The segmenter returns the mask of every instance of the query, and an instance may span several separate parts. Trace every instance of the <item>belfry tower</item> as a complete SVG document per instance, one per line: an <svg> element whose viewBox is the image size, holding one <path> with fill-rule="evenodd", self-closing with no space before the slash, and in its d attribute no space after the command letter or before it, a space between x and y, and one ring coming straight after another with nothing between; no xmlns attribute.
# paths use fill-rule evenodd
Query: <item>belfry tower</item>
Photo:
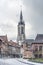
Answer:
<svg viewBox="0 0 43 65"><path fill-rule="evenodd" d="M20 16L20 20L18 24L18 35L17 40L20 45L22 45L25 41L25 24L23 20L22 10L21 9Z"/></svg>

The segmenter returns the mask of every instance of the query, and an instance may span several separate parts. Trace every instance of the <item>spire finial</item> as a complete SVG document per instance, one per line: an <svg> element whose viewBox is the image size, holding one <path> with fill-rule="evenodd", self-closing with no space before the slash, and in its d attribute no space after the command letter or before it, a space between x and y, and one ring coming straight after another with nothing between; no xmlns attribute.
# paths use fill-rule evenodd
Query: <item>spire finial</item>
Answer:
<svg viewBox="0 0 43 65"><path fill-rule="evenodd" d="M22 21L23 18L22 13L22 5L20 5L20 10L21 8L20 15L20 20Z"/></svg>
<svg viewBox="0 0 43 65"><path fill-rule="evenodd" d="M21 8L20 17L21 22L23 19L22 13L22 9Z"/></svg>
<svg viewBox="0 0 43 65"><path fill-rule="evenodd" d="M20 18L22 21L22 11L21 9Z"/></svg>

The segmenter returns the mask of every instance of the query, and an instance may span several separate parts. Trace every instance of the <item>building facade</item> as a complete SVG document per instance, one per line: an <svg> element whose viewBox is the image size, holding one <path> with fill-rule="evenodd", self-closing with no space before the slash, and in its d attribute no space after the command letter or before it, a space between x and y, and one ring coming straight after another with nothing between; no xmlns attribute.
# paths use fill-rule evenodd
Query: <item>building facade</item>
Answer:
<svg viewBox="0 0 43 65"><path fill-rule="evenodd" d="M17 58L21 57L20 51L20 47L18 43L11 41L13 40L8 41L7 35L3 35L5 36L0 36L0 57L15 57L13 58L17 57Z"/></svg>
<svg viewBox="0 0 43 65"><path fill-rule="evenodd" d="M31 45L34 40L32 39L27 39L25 43L23 45L23 51L24 49L23 54L23 58L32 58L33 57L32 50L32 46Z"/></svg>
<svg viewBox="0 0 43 65"><path fill-rule="evenodd" d="M7 35L3 35L5 36L0 36L0 57L7 56L8 56L8 40Z"/></svg>
<svg viewBox="0 0 43 65"><path fill-rule="evenodd" d="M32 42L32 46L33 54L34 58L43 58L43 34L37 34L37 35L33 43Z"/></svg>
<svg viewBox="0 0 43 65"><path fill-rule="evenodd" d="M8 46L8 55L11 57L17 58L15 57L20 58L21 57L20 48L19 44L15 42L14 43L11 39L11 41L9 41Z"/></svg>

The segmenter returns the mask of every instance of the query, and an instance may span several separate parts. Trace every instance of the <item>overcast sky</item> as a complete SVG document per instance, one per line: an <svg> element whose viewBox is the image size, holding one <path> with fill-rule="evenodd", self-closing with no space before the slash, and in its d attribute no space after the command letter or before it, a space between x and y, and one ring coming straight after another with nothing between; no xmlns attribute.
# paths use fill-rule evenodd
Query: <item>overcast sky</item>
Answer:
<svg viewBox="0 0 43 65"><path fill-rule="evenodd" d="M25 23L25 30L26 38L35 38L38 33L43 34L43 0L0 0L0 35L6 35L7 34L9 40L12 39L12 40L16 40L17 38L17 26L20 18L20 14L21 6L22 5L23 18Z"/></svg>

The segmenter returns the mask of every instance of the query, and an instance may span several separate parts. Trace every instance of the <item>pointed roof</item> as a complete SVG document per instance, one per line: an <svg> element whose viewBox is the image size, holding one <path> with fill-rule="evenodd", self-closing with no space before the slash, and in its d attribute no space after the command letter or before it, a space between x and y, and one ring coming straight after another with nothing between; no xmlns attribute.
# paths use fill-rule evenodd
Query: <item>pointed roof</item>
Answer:
<svg viewBox="0 0 43 65"><path fill-rule="evenodd" d="M43 34L37 34L37 35L33 43L43 43Z"/></svg>
<svg viewBox="0 0 43 65"><path fill-rule="evenodd" d="M43 34L37 34L35 41L36 40L43 40Z"/></svg>
<svg viewBox="0 0 43 65"><path fill-rule="evenodd" d="M20 20L22 21L23 20L22 11L21 9L20 16Z"/></svg>
<svg viewBox="0 0 43 65"><path fill-rule="evenodd" d="M23 25L21 24L25 25L25 24L23 20L22 10L21 9L20 15L20 19L19 26L20 24Z"/></svg>

